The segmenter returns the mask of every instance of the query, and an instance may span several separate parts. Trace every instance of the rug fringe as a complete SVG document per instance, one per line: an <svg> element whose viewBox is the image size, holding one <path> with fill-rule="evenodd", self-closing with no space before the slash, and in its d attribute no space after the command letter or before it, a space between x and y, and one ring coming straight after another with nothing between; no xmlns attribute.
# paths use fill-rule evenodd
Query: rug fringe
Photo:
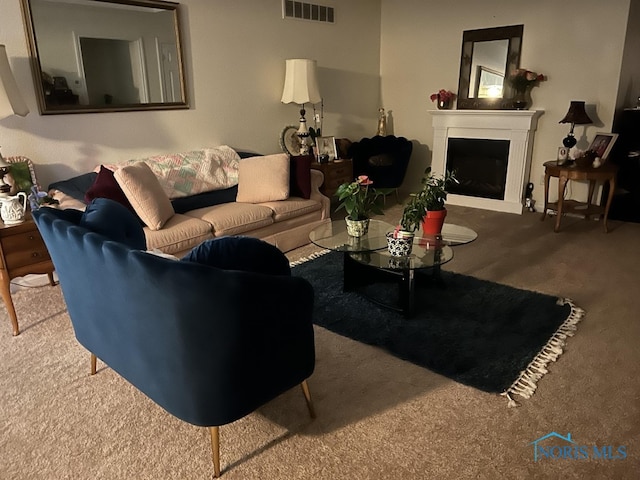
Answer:
<svg viewBox="0 0 640 480"><path fill-rule="evenodd" d="M568 337L572 337L577 329L577 325L585 315L585 311L581 308L575 305L571 299L565 298L558 298L557 305L571 305L571 312L567 319L563 322L545 345L507 390L501 394L508 399L508 408L517 407L518 403L511 396L516 394L528 400L534 393L537 387L537 382L548 372L547 367L550 362L555 362L562 353Z"/></svg>
<svg viewBox="0 0 640 480"><path fill-rule="evenodd" d="M331 252L331 250L322 250L317 252L316 252L306 257L304 257L298 260L290 262L290 267L294 267L298 265L302 264L320 257Z"/></svg>

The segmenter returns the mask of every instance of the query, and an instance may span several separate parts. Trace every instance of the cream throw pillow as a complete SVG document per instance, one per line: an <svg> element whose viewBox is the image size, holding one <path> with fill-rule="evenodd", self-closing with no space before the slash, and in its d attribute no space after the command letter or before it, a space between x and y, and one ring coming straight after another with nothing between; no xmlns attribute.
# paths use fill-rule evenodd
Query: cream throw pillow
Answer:
<svg viewBox="0 0 640 480"><path fill-rule="evenodd" d="M272 155L251 157L239 161L237 202L254 203L283 200L289 198L290 172L290 160L286 153Z"/></svg>
<svg viewBox="0 0 640 480"><path fill-rule="evenodd" d="M114 172L114 177L142 222L152 230L160 230L163 226L175 213L172 204L155 175L147 164L143 162L122 167Z"/></svg>

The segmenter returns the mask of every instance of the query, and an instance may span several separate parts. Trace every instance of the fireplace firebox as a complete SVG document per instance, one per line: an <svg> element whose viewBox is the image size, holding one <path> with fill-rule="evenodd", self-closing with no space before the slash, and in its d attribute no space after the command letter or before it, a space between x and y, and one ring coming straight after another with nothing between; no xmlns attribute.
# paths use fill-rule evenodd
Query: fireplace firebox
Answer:
<svg viewBox="0 0 640 480"><path fill-rule="evenodd" d="M500 200L504 200L506 183L509 151L509 140L470 139L464 138L448 138L446 167L448 171L454 172L458 183L451 185L448 189L449 193Z"/></svg>

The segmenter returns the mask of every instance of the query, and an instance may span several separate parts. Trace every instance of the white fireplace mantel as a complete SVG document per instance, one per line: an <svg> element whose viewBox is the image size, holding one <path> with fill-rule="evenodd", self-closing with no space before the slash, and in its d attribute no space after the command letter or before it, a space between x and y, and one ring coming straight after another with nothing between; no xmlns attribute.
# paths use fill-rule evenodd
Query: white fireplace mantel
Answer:
<svg viewBox="0 0 640 480"><path fill-rule="evenodd" d="M524 193L529 177L534 134L537 127L537 121L543 110L433 110L428 112L433 116L434 140L432 162L432 170L434 174L443 175L446 168L448 138L457 138L503 140L509 140L509 151L504 200L491 199L457 194L448 194L447 203L504 212L521 214L524 206Z"/></svg>

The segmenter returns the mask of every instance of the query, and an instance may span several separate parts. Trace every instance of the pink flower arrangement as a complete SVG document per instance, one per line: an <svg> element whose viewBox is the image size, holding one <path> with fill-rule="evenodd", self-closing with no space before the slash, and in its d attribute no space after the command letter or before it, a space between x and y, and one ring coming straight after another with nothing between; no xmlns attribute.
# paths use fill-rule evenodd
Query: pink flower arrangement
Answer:
<svg viewBox="0 0 640 480"><path fill-rule="evenodd" d="M439 100L445 102L446 102L450 101L454 99L456 95L452 92L448 90L441 89L436 93L430 95L430 100L433 101Z"/></svg>
<svg viewBox="0 0 640 480"><path fill-rule="evenodd" d="M508 79L509 81L516 91L523 92L529 87L537 85L540 82L546 79L544 75L525 69L520 68L512 72Z"/></svg>
<svg viewBox="0 0 640 480"><path fill-rule="evenodd" d="M390 193L393 189L375 189L370 186L374 183L367 175L360 175L352 183L345 183L339 186L335 194L341 203L335 210L345 209L349 218L353 220L362 220L368 218L373 214L383 214L381 202L386 194Z"/></svg>

